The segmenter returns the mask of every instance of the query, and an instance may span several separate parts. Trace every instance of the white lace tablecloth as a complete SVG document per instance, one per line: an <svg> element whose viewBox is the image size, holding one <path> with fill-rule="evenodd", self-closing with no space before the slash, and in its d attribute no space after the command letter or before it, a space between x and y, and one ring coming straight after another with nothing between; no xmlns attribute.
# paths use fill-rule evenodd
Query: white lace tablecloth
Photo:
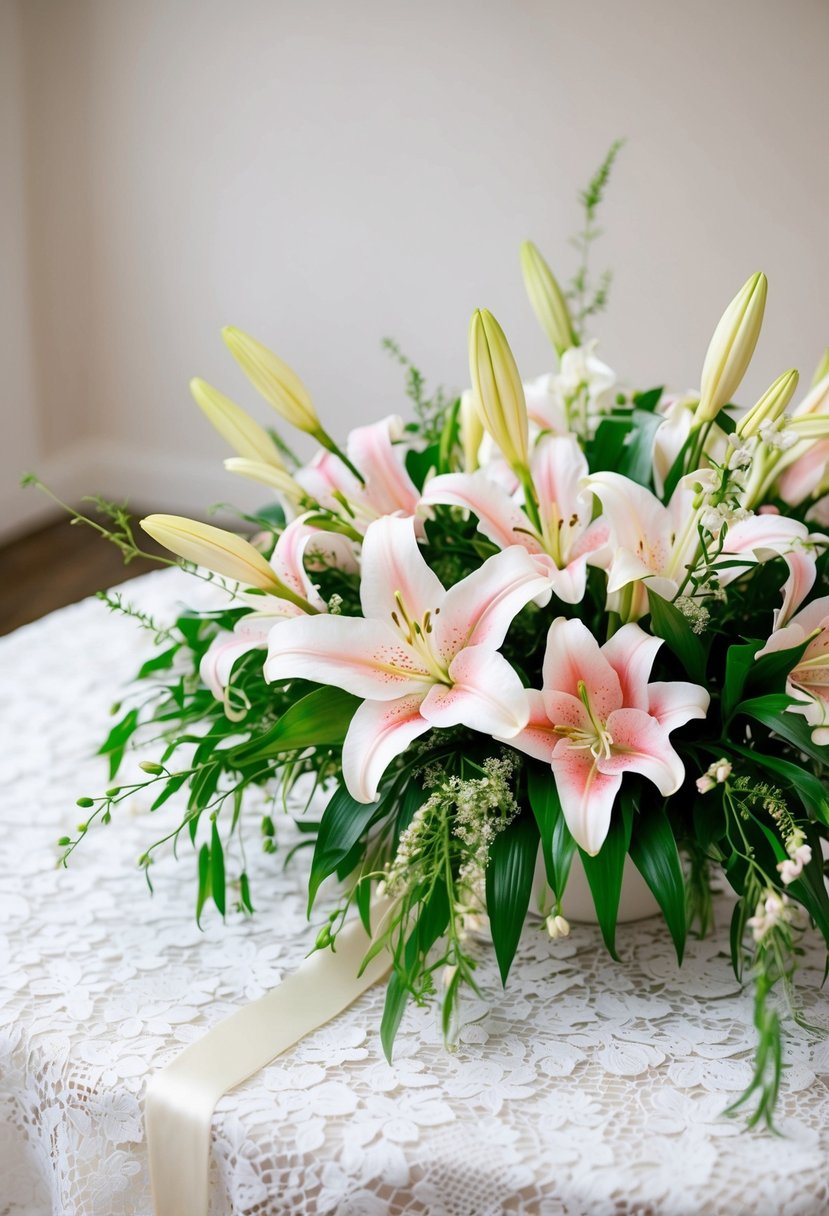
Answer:
<svg viewBox="0 0 829 1216"><path fill-rule="evenodd" d="M444 1050L433 1010L414 1010L405 1019L390 1068L377 1037L384 992L376 987L333 1023L312 1035L221 1102L214 1120L210 1216L338 1213L342 1216L493 1216L503 1213L579 1216L650 1216L655 1213L798 1216L829 1211L829 1044L791 1027L778 1123L785 1136L746 1132L721 1112L751 1078L752 1000L734 981L727 956L728 908L720 906L716 938L691 944L681 971L660 921L620 927L621 964L609 961L595 927L575 927L569 940L554 943L541 931L526 930L507 990L501 990L487 947L481 944L484 1002L467 1001L458 1050ZM152 1216L141 1108L146 1077L242 1002L258 997L301 961L314 936L304 916L305 852L292 867L247 847L256 917L206 916L204 933L194 926L195 853L155 865L153 898L134 864L144 848L178 820L168 806L152 816L138 800L81 845L67 870L57 870L55 840L80 819L74 797L103 791L107 773L93 754L108 728L108 711L151 644L134 625L93 600L65 609L0 641L3 686L0 821L0 1216ZM816 946L801 968L805 1013L821 1017L822 952ZM129 586L144 604L170 596L170 578L156 574Z"/></svg>

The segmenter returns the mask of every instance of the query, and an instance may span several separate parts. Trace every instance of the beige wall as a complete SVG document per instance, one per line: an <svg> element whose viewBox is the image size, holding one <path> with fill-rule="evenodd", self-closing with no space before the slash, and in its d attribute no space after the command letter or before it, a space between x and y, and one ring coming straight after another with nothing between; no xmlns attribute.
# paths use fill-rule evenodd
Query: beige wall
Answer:
<svg viewBox="0 0 829 1216"><path fill-rule="evenodd" d="M693 386L712 326L729 297L754 268L768 272L771 289L766 328L747 392L794 363L808 376L829 336L827 0L20 0L30 281L40 437L49 464L71 480L86 475L97 487L184 509L230 494L236 485L213 462L224 451L190 404L186 380L196 372L253 407L255 400L218 339L220 325L232 321L267 340L299 369L336 430L404 404L397 370L378 349L381 335L393 334L429 376L461 386L468 314L484 303L502 319L527 376L550 365L544 342L524 301L516 247L532 234L564 277L573 265L566 238L579 221L574 195L615 135L628 136L604 215L607 234L597 258L617 271L609 315L597 325L603 355L634 383ZM70 478L60 460L68 450L75 463Z"/></svg>

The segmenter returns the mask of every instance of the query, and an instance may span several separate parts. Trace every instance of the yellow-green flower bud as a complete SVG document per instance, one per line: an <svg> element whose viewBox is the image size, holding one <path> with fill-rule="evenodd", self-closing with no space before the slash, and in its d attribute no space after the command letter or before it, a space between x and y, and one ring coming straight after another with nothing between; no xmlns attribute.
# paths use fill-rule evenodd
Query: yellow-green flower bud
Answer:
<svg viewBox="0 0 829 1216"><path fill-rule="evenodd" d="M528 467L528 419L523 387L513 355L501 327L488 310L476 310L472 317L469 334L469 349L470 371L475 402L480 412L482 424L501 450L510 466L526 474Z"/></svg>
<svg viewBox="0 0 829 1216"><path fill-rule="evenodd" d="M473 473L479 466L478 454L484 433L480 413L471 390L465 390L461 396L459 416L460 437L464 460L464 468L467 473Z"/></svg>
<svg viewBox="0 0 829 1216"><path fill-rule="evenodd" d="M209 421L230 446L240 457L266 464L284 470L284 464L273 441L264 428L240 407L216 389L200 378L195 378L189 382L192 396Z"/></svg>
<svg viewBox="0 0 829 1216"><path fill-rule="evenodd" d="M260 393L287 421L300 430L316 436L322 430L321 424L304 384L292 369L265 346L243 332L233 327L225 327L221 333L228 347L245 374Z"/></svg>
<svg viewBox="0 0 829 1216"><path fill-rule="evenodd" d="M141 528L167 549L188 561L243 584L279 595L282 590L282 584L263 555L242 537L219 528L175 515L155 514L140 521Z"/></svg>
<svg viewBox="0 0 829 1216"><path fill-rule="evenodd" d="M754 352L762 324L767 292L767 278L761 273L755 273L747 282L727 307L714 332L705 357L701 380L700 402L695 414L696 425L712 421L723 406L730 402L746 371Z"/></svg>
<svg viewBox="0 0 829 1216"><path fill-rule="evenodd" d="M299 503L306 495L304 490L286 470L260 461L238 457L232 457L224 460L224 466L227 471L267 486L279 493L290 502Z"/></svg>
<svg viewBox="0 0 829 1216"><path fill-rule="evenodd" d="M790 369L777 378L761 397L756 404L744 414L737 424L736 433L742 439L748 439L756 435L763 425L776 422L783 414L795 391L799 380L799 373L794 369Z"/></svg>
<svg viewBox="0 0 829 1216"><path fill-rule="evenodd" d="M566 350L579 344L564 295L552 272L536 246L531 241L524 241L520 250L521 263L525 287L531 305L542 328L560 357Z"/></svg>

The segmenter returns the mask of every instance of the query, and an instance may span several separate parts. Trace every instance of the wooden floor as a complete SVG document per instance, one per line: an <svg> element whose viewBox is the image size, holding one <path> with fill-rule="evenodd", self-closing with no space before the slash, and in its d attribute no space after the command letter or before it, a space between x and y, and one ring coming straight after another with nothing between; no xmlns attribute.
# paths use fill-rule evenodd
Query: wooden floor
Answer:
<svg viewBox="0 0 829 1216"><path fill-rule="evenodd" d="M136 559L125 566L118 548L87 527L71 524L67 518L61 517L51 524L0 548L0 634L5 634L56 609L158 567L147 559ZM156 548L148 537L141 541L150 550ZM140 518L143 511L130 507L131 511Z"/></svg>

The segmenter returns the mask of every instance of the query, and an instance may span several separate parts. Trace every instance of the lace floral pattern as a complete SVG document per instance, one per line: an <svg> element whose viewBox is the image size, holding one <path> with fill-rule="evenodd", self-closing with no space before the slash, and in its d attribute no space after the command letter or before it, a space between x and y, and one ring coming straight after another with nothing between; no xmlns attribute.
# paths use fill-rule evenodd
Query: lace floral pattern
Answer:
<svg viewBox="0 0 829 1216"><path fill-rule="evenodd" d="M595 927L575 925L570 938L554 943L542 932L526 931L505 993L485 943L480 943L483 1000L466 1000L457 1050L444 1050L433 1010L411 1010L398 1037L393 1067L382 1058L377 1031L384 996L380 986L222 1101L214 1121L211 1216L275 1216L282 1213L349 1216L494 1216L503 1212L550 1216L742 1213L804 1216L829 1211L829 1044L792 1027L779 1110L781 1137L744 1132L721 1112L750 1078L752 996L734 982L725 947L729 908L720 906L716 939L690 943L686 963L678 970L667 934L656 920L620 927L621 964L610 963ZM314 937L304 915L305 851L289 868L247 846L256 917L207 917L201 933L193 918L193 857L165 858L154 867L155 898L149 897L133 862L175 812L165 807L148 823L147 807L136 801L74 855L68 871L56 870L54 840L73 825L75 796L102 789L107 776L93 752L106 730L110 701L123 692L148 641L94 600L48 617L0 642L7 695L3 708L2 864L0 868L0 1216L152 1216L141 1106L145 1078L240 1003L258 997L300 962ZM817 943L803 961L801 987L807 1018L826 1021L822 956ZM178 575L163 574L131 583L128 596L151 608L171 599ZM287 821L279 827L283 857L294 836Z"/></svg>

